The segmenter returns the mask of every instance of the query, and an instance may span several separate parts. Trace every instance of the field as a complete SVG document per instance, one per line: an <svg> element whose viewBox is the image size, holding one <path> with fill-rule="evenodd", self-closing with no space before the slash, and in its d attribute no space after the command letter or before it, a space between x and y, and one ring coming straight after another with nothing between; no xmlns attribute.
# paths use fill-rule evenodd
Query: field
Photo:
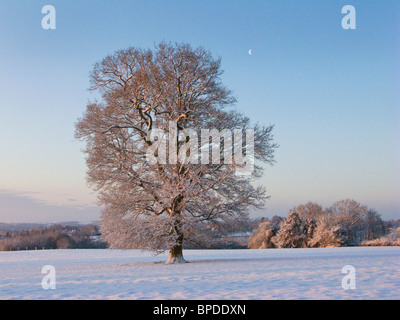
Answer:
<svg viewBox="0 0 400 320"><path fill-rule="evenodd" d="M106 249L80 250L51 250L0 252L0 299L203 299L358 299L400 299L400 247L349 247L345 248L293 249L237 250L184 250L185 259L190 263L178 265L165 265L166 255L153 256L149 253L136 250L110 250ZM54 265L56 289L45 290L42 286L42 280L47 274L41 272L44 265ZM347 276L341 269L347 264L355 268L355 289L343 289L342 279Z"/></svg>

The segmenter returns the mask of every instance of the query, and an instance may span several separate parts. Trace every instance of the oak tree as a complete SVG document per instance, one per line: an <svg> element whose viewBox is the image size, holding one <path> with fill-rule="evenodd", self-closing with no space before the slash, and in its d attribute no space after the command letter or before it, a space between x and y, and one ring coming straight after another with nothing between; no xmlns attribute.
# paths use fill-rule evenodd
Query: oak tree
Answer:
<svg viewBox="0 0 400 320"><path fill-rule="evenodd" d="M174 44L162 42L153 49L130 48L118 51L95 64L90 74L91 89L99 93L99 101L89 102L83 116L77 121L75 137L85 142L88 182L99 193L99 203L104 206L101 222L101 230L111 248L136 248L157 251L169 250L168 264L185 262L182 251L185 239L204 238L207 223L222 221L245 215L253 208L260 208L267 197L264 187L255 187L253 181L263 176L263 164L272 164L274 160L274 151L277 146L273 141L272 132L273 126L252 125L249 119L236 109L234 95L221 82L221 59L216 59L204 48L194 48L188 44Z"/></svg>

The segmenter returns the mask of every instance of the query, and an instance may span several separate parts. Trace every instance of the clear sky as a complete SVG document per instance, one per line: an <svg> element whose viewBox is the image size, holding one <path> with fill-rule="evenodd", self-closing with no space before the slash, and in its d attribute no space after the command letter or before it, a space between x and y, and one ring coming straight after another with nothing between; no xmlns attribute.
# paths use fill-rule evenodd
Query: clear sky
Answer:
<svg viewBox="0 0 400 320"><path fill-rule="evenodd" d="M96 205L96 195L86 186L85 177L86 166L81 142L74 140L74 124L84 111L93 94L88 91L89 81L88 75L94 63L117 50L130 46L151 47L160 41L188 42L195 47L201 45L222 59L224 84L234 91L240 109L252 119L262 124L275 124L274 137L280 147L276 152L276 165L268 168L261 182L271 196L262 216L286 215L290 208L311 200L328 207L336 200L350 198L379 211L385 219L400 218L400 12L400 0L299 1L265 0L205 0L113 1L1 0L0 8L0 222L46 222L98 220L100 210ZM342 29L342 6L352 4L356 11L356 29ZM56 30L42 29L42 8L52 4L56 10Z"/></svg>

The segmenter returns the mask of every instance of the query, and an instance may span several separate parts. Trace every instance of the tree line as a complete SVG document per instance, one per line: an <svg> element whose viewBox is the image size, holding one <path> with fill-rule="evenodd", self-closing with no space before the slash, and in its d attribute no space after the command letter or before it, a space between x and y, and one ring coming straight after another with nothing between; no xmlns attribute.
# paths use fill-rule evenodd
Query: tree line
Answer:
<svg viewBox="0 0 400 320"><path fill-rule="evenodd" d="M400 219L396 221L392 220L384 221L378 212L353 200L348 199L335 202L331 207L324 208L317 203L309 202L295 207L284 217L276 215L269 219L264 217L255 219L242 216L233 217L229 220L213 221L202 226L202 232L189 232L184 248L189 249L232 249L295 248L337 247L342 246L379 246L400 245ZM99 226L95 224L83 225L57 225L32 227L20 231L17 227L0 230L0 251L14 250L107 248L111 247L102 234ZM132 243L122 248L129 249L139 249Z"/></svg>
<svg viewBox="0 0 400 320"><path fill-rule="evenodd" d="M98 225L91 224L80 226L65 226L54 224L56 225L35 227L31 229L19 230L6 230L0 231L0 251L30 250L41 249L72 249L95 248L106 248L107 244L101 239Z"/></svg>
<svg viewBox="0 0 400 320"><path fill-rule="evenodd" d="M305 248L328 247L351 246L377 246L400 245L400 220L394 221L383 221L381 216L377 211L350 199L333 202L331 206L325 209L317 203L311 202L295 207L287 214L286 219L276 215L271 219L262 219L248 240L248 248Z"/></svg>

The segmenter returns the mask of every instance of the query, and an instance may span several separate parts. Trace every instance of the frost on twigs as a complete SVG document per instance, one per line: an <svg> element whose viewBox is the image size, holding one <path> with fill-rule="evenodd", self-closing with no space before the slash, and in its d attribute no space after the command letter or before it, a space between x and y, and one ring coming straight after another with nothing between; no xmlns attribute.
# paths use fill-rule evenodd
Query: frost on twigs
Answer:
<svg viewBox="0 0 400 320"><path fill-rule="evenodd" d="M167 216L163 217L152 217L130 216L118 215L113 212L108 212L107 209L102 212L102 220L101 231L106 240L109 244L109 247L113 249L137 249L148 250L155 254L160 254L177 244L176 241L176 235L173 231L173 226L174 220Z"/></svg>

